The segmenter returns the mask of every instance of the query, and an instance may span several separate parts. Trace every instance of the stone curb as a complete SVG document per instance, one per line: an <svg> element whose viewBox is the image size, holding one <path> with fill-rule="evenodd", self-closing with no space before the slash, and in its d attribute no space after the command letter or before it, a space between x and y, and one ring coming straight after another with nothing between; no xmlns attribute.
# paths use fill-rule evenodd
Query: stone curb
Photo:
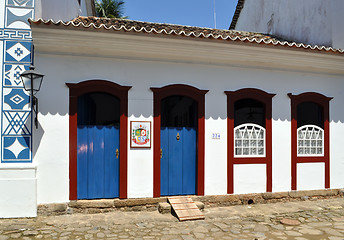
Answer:
<svg viewBox="0 0 344 240"><path fill-rule="evenodd" d="M78 213L97 213L108 212L116 210L131 211L153 211L157 210L162 203L167 203L167 197L162 197L160 198L150 198L128 199L112 199L90 200L84 200L70 201L69 203L49 204L44 204L38 205L38 215L45 216ZM236 205L240 205L260 203L280 202L287 201L300 201L309 199L337 197L344 196L344 189L324 189L320 190L295 191L283 192L269 192L252 194L224 195L198 196L190 196L194 201L202 203L203 207L227 206ZM163 211L171 211L167 209Z"/></svg>

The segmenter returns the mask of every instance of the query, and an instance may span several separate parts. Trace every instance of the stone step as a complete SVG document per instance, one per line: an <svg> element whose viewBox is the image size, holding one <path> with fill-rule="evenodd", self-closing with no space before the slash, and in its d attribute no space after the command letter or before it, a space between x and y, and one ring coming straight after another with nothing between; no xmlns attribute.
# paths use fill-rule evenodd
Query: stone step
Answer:
<svg viewBox="0 0 344 240"><path fill-rule="evenodd" d="M158 206L158 209L159 213L164 214L170 214L172 212L172 208L170 204L167 202L160 202ZM203 211L204 209L204 203L203 203L199 201L195 201L195 203L199 210Z"/></svg>
<svg viewBox="0 0 344 240"><path fill-rule="evenodd" d="M178 196L176 197L168 197L168 202L170 203L173 210L179 220L179 221L196 220L205 219L205 215L200 211L191 197L185 196Z"/></svg>

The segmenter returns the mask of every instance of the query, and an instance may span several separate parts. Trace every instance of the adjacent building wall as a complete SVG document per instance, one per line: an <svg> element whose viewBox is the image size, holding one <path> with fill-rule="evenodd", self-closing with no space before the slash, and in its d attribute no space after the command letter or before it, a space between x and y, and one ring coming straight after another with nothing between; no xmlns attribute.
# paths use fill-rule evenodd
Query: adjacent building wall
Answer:
<svg viewBox="0 0 344 240"><path fill-rule="evenodd" d="M315 45L331 46L335 48L344 48L344 42L343 38L344 28L343 24L344 18L343 14L344 8L344 2L340 0L257 0L246 0L238 20L235 29L239 30L266 33L278 36L290 41L301 42L306 44Z"/></svg>
<svg viewBox="0 0 344 240"><path fill-rule="evenodd" d="M331 13L332 19L332 46L335 48L339 48L344 49L344 13L343 15L344 7L344 1L340 0L334 0L332 1L331 2L331 9L332 15Z"/></svg>
<svg viewBox="0 0 344 240"><path fill-rule="evenodd" d="M65 21L69 21L79 16L93 16L92 10L92 6L90 5L94 2L91 0L81 0L79 5L79 0L36 0L35 19L41 18L46 20L51 19L58 21L60 20Z"/></svg>

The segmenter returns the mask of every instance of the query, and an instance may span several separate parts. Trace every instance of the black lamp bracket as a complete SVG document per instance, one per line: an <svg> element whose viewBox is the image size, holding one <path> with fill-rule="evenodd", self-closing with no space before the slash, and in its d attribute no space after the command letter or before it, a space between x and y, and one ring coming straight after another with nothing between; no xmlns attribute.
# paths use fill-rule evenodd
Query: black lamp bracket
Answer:
<svg viewBox="0 0 344 240"><path fill-rule="evenodd" d="M33 111L35 114L34 119L34 123L37 130L38 128L38 98L36 97L32 94L31 93L32 102L31 107Z"/></svg>

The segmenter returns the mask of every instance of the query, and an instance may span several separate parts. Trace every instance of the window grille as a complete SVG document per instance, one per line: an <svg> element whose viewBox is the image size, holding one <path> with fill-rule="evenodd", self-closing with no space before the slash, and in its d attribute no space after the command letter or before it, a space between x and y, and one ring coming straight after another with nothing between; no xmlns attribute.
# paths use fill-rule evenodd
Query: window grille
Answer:
<svg viewBox="0 0 344 240"><path fill-rule="evenodd" d="M297 134L298 150L297 155L300 156L324 156L324 130L321 128L317 126L313 125L305 125L297 129Z"/></svg>
<svg viewBox="0 0 344 240"><path fill-rule="evenodd" d="M249 124L242 124L234 128L234 157L265 157L265 129L257 124L247 123Z"/></svg>

